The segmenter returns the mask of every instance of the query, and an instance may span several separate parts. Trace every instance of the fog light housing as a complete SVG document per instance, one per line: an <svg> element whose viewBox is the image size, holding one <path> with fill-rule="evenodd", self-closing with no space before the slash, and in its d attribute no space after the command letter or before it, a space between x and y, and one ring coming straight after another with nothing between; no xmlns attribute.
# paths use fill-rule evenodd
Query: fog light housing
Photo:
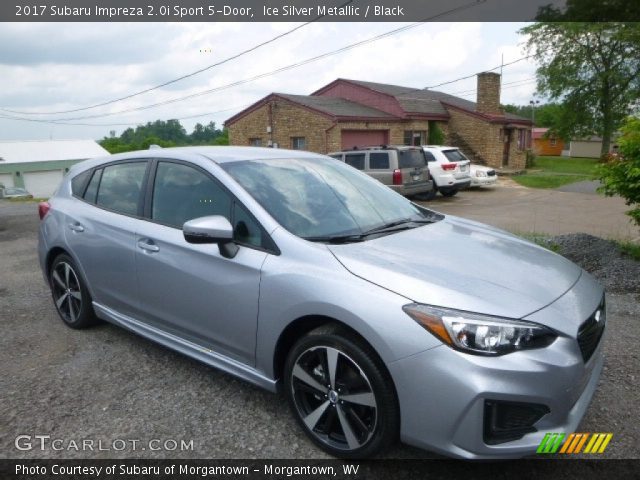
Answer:
<svg viewBox="0 0 640 480"><path fill-rule="evenodd" d="M484 409L484 433L483 431L484 442L489 445L494 445L516 440L522 438L525 434L538 431L533 425L537 422L550 411L548 406L541 404L505 401L489 400L485 400Z"/></svg>

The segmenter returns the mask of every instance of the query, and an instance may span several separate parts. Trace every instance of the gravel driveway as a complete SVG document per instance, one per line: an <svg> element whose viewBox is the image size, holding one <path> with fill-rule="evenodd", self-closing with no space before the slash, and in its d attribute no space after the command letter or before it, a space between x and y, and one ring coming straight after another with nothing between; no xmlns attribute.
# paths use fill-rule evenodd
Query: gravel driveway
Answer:
<svg viewBox="0 0 640 480"><path fill-rule="evenodd" d="M0 423L0 457L7 458L192 458L327 458L309 442L294 422L282 396L271 394L109 324L83 331L70 330L58 319L38 266L36 252L37 207L33 204L15 205L0 201ZM638 346L640 342L638 326L640 291L631 283L609 295L609 325L605 348L606 364L601 383L580 430L586 432L614 432L614 437L603 456L609 458L640 458L640 425L637 420L637 409L640 403ZM137 450L51 451L18 451L14 446L15 437L21 434L35 435L42 434L66 440L101 439L106 446L112 446L115 439L138 439L144 445L152 439L192 442L193 449L165 451ZM399 444L385 455L391 458L434 458L428 453ZM616 264L616 275L625 275L627 271L624 259ZM571 240L566 240L562 247L572 249ZM578 245L583 251L586 247L584 242Z"/></svg>

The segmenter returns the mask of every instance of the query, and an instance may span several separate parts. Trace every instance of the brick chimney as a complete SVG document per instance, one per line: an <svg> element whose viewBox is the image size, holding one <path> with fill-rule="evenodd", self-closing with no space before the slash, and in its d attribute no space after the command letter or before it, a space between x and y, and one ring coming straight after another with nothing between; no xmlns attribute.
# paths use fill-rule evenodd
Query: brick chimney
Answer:
<svg viewBox="0 0 640 480"><path fill-rule="evenodd" d="M500 107L500 86L501 78L500 74L489 72L485 72L477 74L477 101L476 110L481 113L496 115L503 115L504 113Z"/></svg>

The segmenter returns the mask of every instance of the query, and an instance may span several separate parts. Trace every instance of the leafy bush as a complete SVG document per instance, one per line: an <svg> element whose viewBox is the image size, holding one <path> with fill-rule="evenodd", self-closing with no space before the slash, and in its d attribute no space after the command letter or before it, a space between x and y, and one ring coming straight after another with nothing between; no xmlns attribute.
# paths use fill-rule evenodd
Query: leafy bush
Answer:
<svg viewBox="0 0 640 480"><path fill-rule="evenodd" d="M609 156L607 163L598 166L598 175L604 185L598 189L608 196L618 195L625 199L626 204L634 207L626 213L633 218L635 223L640 225L640 118L634 117L628 117L621 128L622 135L619 139L619 156Z"/></svg>

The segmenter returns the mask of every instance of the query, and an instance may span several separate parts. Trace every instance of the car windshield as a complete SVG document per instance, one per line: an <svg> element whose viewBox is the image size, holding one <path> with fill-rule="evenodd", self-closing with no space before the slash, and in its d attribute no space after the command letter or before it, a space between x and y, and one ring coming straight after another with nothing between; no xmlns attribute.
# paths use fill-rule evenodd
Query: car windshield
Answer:
<svg viewBox="0 0 640 480"><path fill-rule="evenodd" d="M447 158L450 162L455 162L468 161L468 159L460 150L456 149L451 149L449 150L443 150L443 152L442 152Z"/></svg>
<svg viewBox="0 0 640 480"><path fill-rule="evenodd" d="M403 169L406 168L424 167L426 165L426 161L425 156L422 149L407 149L398 151L399 157L399 168Z"/></svg>
<svg viewBox="0 0 640 480"><path fill-rule="evenodd" d="M405 221L434 221L435 213L419 207L372 178L343 163L329 158L318 157L310 159L281 159L253 160L225 163L220 165L285 228L292 233L303 238L317 239L350 235L361 235L374 229Z"/></svg>

